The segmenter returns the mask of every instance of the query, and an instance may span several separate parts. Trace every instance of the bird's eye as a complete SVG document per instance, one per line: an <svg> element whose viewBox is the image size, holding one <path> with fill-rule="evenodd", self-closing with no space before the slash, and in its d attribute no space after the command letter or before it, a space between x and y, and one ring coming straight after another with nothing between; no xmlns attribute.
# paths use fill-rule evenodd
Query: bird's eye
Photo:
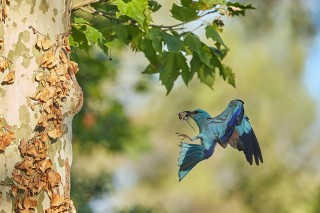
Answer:
<svg viewBox="0 0 320 213"><path fill-rule="evenodd" d="M198 114L199 112L197 109L194 113L194 114Z"/></svg>

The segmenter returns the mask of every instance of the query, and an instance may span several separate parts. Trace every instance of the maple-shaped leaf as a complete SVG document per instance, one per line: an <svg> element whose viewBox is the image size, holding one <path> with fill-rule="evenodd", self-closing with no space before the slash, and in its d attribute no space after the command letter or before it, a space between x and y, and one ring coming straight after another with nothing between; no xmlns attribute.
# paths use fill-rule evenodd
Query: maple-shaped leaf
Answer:
<svg viewBox="0 0 320 213"><path fill-rule="evenodd" d="M149 13L148 15L148 9L149 11L148 4L148 0L115 0L116 5L118 6L119 12L117 12L117 17L122 16L120 15L125 15L135 20L139 23L140 26L143 26L146 21L148 25L151 18Z"/></svg>

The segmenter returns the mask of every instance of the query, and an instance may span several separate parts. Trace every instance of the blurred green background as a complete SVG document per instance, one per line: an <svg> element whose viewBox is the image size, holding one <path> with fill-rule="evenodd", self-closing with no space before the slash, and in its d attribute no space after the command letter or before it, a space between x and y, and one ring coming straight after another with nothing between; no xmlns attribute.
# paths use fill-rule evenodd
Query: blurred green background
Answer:
<svg viewBox="0 0 320 213"><path fill-rule="evenodd" d="M251 213L264 212L315 213L320 212L320 168L319 164L320 148L320 112L320 103L313 94L320 94L308 83L316 78L320 79L320 73L306 77L306 68L320 71L310 60L317 35L317 27L320 8L318 1L286 0L267 0L263 1L245 1L254 5L258 9L248 12L246 16L227 21L222 37L231 50L225 60L226 64L232 67L236 75L236 89L217 77L214 91L194 79L187 89L181 81L177 82L171 94L166 96L165 88L161 86L157 76L149 76L140 74L147 64L143 54L133 53L121 44L113 43L111 62L98 48L90 48L88 52L76 49L76 59L80 67L78 80L84 91L85 102L82 110L74 119L73 126L74 156L72 176L72 198L79 213L98 212L144 213L149 212L188 213L200 212L205 213L216 212ZM262 166L251 166L247 163L243 154L229 147L225 150L218 146L211 158L198 164L182 182L178 183L177 170L180 138L174 133L178 131L194 136L196 133L184 122L179 121L176 112L201 108L206 110L214 116L220 113L230 101L236 98L242 99L245 103L245 109L258 138L263 152L264 162ZM173 1L161 1L163 8L152 18L157 25L171 22L169 10ZM202 30L196 30L199 36L204 37ZM313 56L315 60L320 61L320 53L318 58Z"/></svg>

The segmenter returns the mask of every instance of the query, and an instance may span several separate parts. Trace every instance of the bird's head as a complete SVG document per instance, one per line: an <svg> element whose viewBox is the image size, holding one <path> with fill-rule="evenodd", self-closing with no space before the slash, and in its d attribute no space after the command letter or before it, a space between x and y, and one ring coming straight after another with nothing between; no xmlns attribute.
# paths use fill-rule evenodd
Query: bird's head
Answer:
<svg viewBox="0 0 320 213"><path fill-rule="evenodd" d="M198 110L191 111L187 111L179 112L179 114L178 115L180 120L186 120L190 117L198 124L199 124L203 121L205 121L209 118L211 118L210 114L205 111L201 109L196 109Z"/></svg>

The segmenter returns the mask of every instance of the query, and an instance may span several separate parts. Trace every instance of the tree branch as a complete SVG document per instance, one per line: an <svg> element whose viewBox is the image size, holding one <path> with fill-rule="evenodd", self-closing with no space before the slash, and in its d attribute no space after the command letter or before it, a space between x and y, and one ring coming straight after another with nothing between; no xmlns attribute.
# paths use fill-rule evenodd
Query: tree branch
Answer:
<svg viewBox="0 0 320 213"><path fill-rule="evenodd" d="M87 10L86 7L87 6L92 3L98 2L109 1L107 0L86 0L84 1L79 3L73 6L73 11L79 9L84 12L89 13L93 15L99 15L106 18L112 20L120 22L119 23L125 22L127 21L122 21L116 18L102 12L98 11L93 8L90 8L90 10ZM183 25L190 23L197 20L190 20L192 21L180 23L172 25L160 25L150 24L151 27L156 27L165 30L179 30L184 29ZM216 8L203 14L198 17L199 19L211 14L218 12L218 11ZM135 21L134 24L135 25L136 25Z"/></svg>
<svg viewBox="0 0 320 213"><path fill-rule="evenodd" d="M91 7L89 11L88 9L84 7L81 7L77 9L79 9L84 12L88 13L92 15L99 15L108 19L111 20L117 21L119 23L127 22L128 21L123 21L109 15L99 11L97 11ZM169 26L159 25L150 24L151 27L157 27L166 30L173 30L171 29L180 30L185 28L181 27L183 28L177 28L175 27L179 27L187 23L180 23L178 24L173 25ZM136 22L132 22L131 24L136 26Z"/></svg>
<svg viewBox="0 0 320 213"><path fill-rule="evenodd" d="M118 22L120 23L125 21L122 21L105 13L97 11L93 8L78 8L82 11L88 13L92 15L99 15L108 19L113 20Z"/></svg>
<svg viewBox="0 0 320 213"><path fill-rule="evenodd" d="M83 7L90 5L91 3L95 3L101 1L99 0L86 0L79 2L73 5L72 10L73 11L77 10Z"/></svg>

